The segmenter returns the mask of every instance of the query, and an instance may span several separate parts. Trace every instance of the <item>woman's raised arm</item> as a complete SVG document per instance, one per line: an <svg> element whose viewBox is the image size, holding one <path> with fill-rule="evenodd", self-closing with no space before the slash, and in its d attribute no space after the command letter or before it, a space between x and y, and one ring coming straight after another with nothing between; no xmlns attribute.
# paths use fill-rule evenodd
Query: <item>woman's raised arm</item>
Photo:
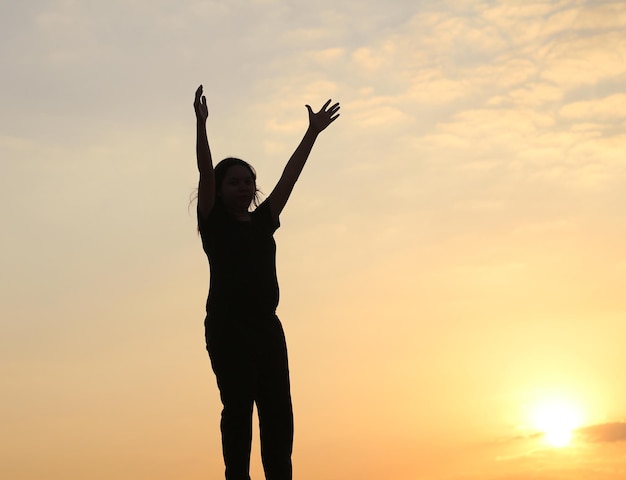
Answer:
<svg viewBox="0 0 626 480"><path fill-rule="evenodd" d="M200 85L195 93L194 108L196 116L196 150L197 164L199 172L198 197L198 208L201 215L206 218L213 207L215 200L215 183L211 152L210 151L206 129L206 123L208 116L208 109L205 96L202 95L204 86Z"/></svg>
<svg viewBox="0 0 626 480"><path fill-rule="evenodd" d="M275 222L280 215L306 162L318 135L341 115L338 112L340 107L338 102L329 107L331 100L328 100L318 112L314 112L309 105L305 105L308 111L309 121L309 126L300 143L288 161L280 178L277 184L269 196L268 201L272 216Z"/></svg>

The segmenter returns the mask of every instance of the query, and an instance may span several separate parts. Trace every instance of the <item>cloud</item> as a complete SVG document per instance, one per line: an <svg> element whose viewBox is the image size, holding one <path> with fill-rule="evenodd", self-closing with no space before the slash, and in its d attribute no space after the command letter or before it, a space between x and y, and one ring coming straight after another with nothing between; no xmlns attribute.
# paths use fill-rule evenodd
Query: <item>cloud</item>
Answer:
<svg viewBox="0 0 626 480"><path fill-rule="evenodd" d="M617 2L597 9L592 2L544 1L515 6L503 1L478 6L459 2L434 11L433 7L415 11L405 24L384 36L377 36L366 45L346 51L350 75L336 77L340 93L349 89L355 98L344 104L352 126L393 131L378 131L378 136L385 135L388 163L403 167L404 181L416 191L429 191L441 202L454 202L460 190L469 205L500 205L503 211L519 212L551 202L555 196L573 201L614 188L621 174L619 157L624 145L624 92L622 78L626 64L616 58L626 56L621 27L626 27L626 8ZM386 192L398 192L397 180ZM531 200L525 192L531 189L536 193Z"/></svg>
<svg viewBox="0 0 626 480"><path fill-rule="evenodd" d="M446 77L445 73L440 68L426 68L416 72L406 93L406 100L423 105L426 104L442 104L450 102L468 95L469 91L469 82L462 80L454 80Z"/></svg>
<svg viewBox="0 0 626 480"><path fill-rule="evenodd" d="M511 91L508 98L515 104L533 107L539 107L543 105L554 103L560 101L563 97L563 91L555 86L542 82L534 83L530 82L520 88Z"/></svg>
<svg viewBox="0 0 626 480"><path fill-rule="evenodd" d="M543 60L544 68L541 75L543 79L559 84L566 88L570 89L576 86L591 85L609 78L623 76L626 72L626 65L623 61L626 51L626 40L622 34L610 32L589 37L575 38L554 42L550 47Z"/></svg>
<svg viewBox="0 0 626 480"><path fill-rule="evenodd" d="M580 438L586 441L596 443L609 443L626 441L626 422L610 422L606 423L593 425L581 428L576 431L576 435Z"/></svg>
<svg viewBox="0 0 626 480"><path fill-rule="evenodd" d="M592 117L598 120L613 121L626 118L626 93L618 93L598 99L573 102L565 105L560 109L559 113L562 118L574 120L585 120Z"/></svg>
<svg viewBox="0 0 626 480"><path fill-rule="evenodd" d="M626 441L626 422L622 421L617 421L585 426L577 429L574 432L576 439L592 443L612 443ZM535 441L544 437L545 433L532 431L533 432L524 433L501 438L496 440L491 443L493 445L506 445L517 444L521 442ZM535 448L530 450L509 455L500 456L497 460L508 460L550 451L550 449L542 448Z"/></svg>
<svg viewBox="0 0 626 480"><path fill-rule="evenodd" d="M404 112L397 105L394 97L384 96L367 96L354 100L347 105L348 109L352 114L352 118L360 127L391 128L397 128L403 124L411 124L412 120L411 116Z"/></svg>
<svg viewBox="0 0 626 480"><path fill-rule="evenodd" d="M389 56L384 55L384 50L379 53L373 53L371 49L364 47L362 47L353 52L352 58L356 65L367 70L377 70L384 65L385 61Z"/></svg>
<svg viewBox="0 0 626 480"><path fill-rule="evenodd" d="M315 61L323 65L331 64L343 58L345 54L345 49L336 47L334 48L328 48L320 50L316 50L309 53L310 58Z"/></svg>

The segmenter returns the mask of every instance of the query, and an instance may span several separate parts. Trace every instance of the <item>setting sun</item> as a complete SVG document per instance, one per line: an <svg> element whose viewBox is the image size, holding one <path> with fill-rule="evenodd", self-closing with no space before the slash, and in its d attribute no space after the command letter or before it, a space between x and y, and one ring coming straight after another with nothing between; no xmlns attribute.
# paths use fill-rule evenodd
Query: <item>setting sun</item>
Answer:
<svg viewBox="0 0 626 480"><path fill-rule="evenodd" d="M563 447L569 444L574 430L582 425L582 417L579 409L571 403L560 399L553 399L541 403L536 406L531 413L531 421L533 426L544 434L545 441L550 445L554 447Z"/></svg>

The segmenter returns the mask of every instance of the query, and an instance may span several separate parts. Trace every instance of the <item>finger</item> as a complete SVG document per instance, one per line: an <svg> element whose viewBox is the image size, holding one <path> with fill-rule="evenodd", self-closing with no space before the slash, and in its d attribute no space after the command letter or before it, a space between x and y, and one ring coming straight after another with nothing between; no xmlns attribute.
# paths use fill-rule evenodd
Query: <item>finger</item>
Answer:
<svg viewBox="0 0 626 480"><path fill-rule="evenodd" d="M330 103L331 101L331 99L329 99L322 107L320 110L320 112L325 110Z"/></svg>
<svg viewBox="0 0 626 480"><path fill-rule="evenodd" d="M308 104L304 106L307 108L309 114L312 115L313 113L313 111L310 105L309 106Z"/></svg>
<svg viewBox="0 0 626 480"><path fill-rule="evenodd" d="M197 98L198 100L201 96L203 91L203 87L201 84L197 89L195 93L196 100Z"/></svg>
<svg viewBox="0 0 626 480"><path fill-rule="evenodd" d="M338 111L339 111L340 107L339 103L335 103L334 105L329 108L328 113L332 115Z"/></svg>

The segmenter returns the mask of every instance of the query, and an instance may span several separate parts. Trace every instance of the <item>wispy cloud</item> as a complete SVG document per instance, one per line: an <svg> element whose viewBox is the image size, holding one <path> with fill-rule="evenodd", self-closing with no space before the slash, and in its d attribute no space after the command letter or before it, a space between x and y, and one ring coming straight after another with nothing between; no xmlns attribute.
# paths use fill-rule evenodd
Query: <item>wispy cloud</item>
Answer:
<svg viewBox="0 0 626 480"><path fill-rule="evenodd" d="M588 425L578 428L573 432L575 437L574 442L610 443L626 441L626 422L617 421L604 423ZM546 435L542 432L536 431L514 435L507 437L501 438L493 442L494 445L510 445L522 442L534 441L541 439ZM545 450L545 447L540 449L534 448L528 452L535 452L539 450ZM512 457L515 457L527 454L517 454ZM502 457L503 460L509 457Z"/></svg>
<svg viewBox="0 0 626 480"><path fill-rule="evenodd" d="M584 427L577 430L576 433L579 438L585 441L592 442L606 443L626 441L626 422L610 422L608 423L598 424Z"/></svg>
<svg viewBox="0 0 626 480"><path fill-rule="evenodd" d="M519 480L569 480L573 478L588 480L592 479L615 480L624 473L625 457L621 443L626 439L626 424L622 422L609 422L609 423L586 426L575 431L571 444L561 448L550 447L543 443L543 434L539 432L516 435L494 442L490 448L496 452L492 466L484 465L481 474L462 476L457 479Z"/></svg>

